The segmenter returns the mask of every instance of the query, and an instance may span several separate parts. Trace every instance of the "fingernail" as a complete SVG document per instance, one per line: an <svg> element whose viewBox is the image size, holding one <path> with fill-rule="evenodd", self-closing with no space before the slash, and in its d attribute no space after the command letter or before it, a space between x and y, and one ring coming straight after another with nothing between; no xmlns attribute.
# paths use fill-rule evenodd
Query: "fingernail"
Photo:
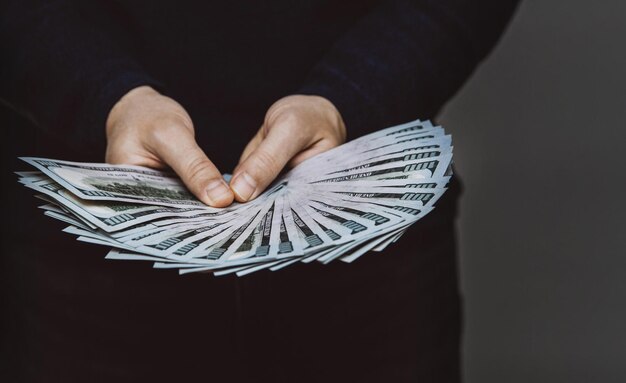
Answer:
<svg viewBox="0 0 626 383"><path fill-rule="evenodd" d="M230 194L230 190L227 184L222 180L212 180L207 186L205 190L207 196L211 203L211 204L215 204L224 199L224 197ZM232 201L232 195L231 197Z"/></svg>
<svg viewBox="0 0 626 383"><path fill-rule="evenodd" d="M232 188L235 193L241 200L248 201L252 196L256 189L256 183L254 179L244 171L237 176L232 185Z"/></svg>

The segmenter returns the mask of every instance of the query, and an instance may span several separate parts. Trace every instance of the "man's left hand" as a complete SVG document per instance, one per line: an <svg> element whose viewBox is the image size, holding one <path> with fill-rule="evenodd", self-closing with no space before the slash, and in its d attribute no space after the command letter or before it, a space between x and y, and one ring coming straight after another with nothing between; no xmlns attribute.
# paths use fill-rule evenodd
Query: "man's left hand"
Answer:
<svg viewBox="0 0 626 383"><path fill-rule="evenodd" d="M334 105L328 99L318 96L293 95L281 99L272 105L266 114L264 122L255 136L248 144L242 154L238 165L233 172L233 177L230 184L237 201L244 202L254 199L275 179L285 166L292 167L311 157L342 144L346 138L346 130L342 117Z"/></svg>

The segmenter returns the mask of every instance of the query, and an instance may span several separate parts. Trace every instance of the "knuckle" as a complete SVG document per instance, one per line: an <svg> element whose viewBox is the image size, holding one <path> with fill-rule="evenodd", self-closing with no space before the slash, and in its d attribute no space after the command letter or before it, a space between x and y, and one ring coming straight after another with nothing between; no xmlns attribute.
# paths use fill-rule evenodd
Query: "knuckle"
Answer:
<svg viewBox="0 0 626 383"><path fill-rule="evenodd" d="M258 169L261 174L265 176L270 174L279 172L281 170L279 164L276 160L275 157L266 151L259 148L253 158L254 160L254 166Z"/></svg>
<svg viewBox="0 0 626 383"><path fill-rule="evenodd" d="M300 114L297 108L289 107L285 107L278 113L276 117L276 121L277 123L286 124L292 124L297 122L300 116Z"/></svg>
<svg viewBox="0 0 626 383"><path fill-rule="evenodd" d="M297 121L299 115L298 110L292 101L285 102L281 100L274 104L268 111L266 115L265 122L265 126L270 126L276 124L281 124L293 122Z"/></svg>
<svg viewBox="0 0 626 383"><path fill-rule="evenodd" d="M343 141L342 137L334 135L331 135L329 139L328 140L326 145L328 149L338 146L342 144L344 140Z"/></svg>
<svg viewBox="0 0 626 383"><path fill-rule="evenodd" d="M182 135L193 133L176 118L167 118L159 120L158 124L153 125L149 130L149 136L150 140L154 145L161 146L167 146L172 144L178 138Z"/></svg>
<svg viewBox="0 0 626 383"><path fill-rule="evenodd" d="M121 151L116 148L114 148L108 147L105 156L105 160L107 163L114 164L119 164L127 162L127 159L128 155L126 155L124 151Z"/></svg>
<svg viewBox="0 0 626 383"><path fill-rule="evenodd" d="M105 157L105 162L111 164L120 164L124 162L122 158L120 156L107 154Z"/></svg>
<svg viewBox="0 0 626 383"><path fill-rule="evenodd" d="M148 166L153 167L158 162L154 160L143 154L130 149L126 150L120 147L112 149L107 149L105 156L105 162L112 164L124 164L129 165Z"/></svg>
<svg viewBox="0 0 626 383"><path fill-rule="evenodd" d="M199 156L192 159L189 163L186 168L186 175L189 182L195 185L199 185L201 183L206 181L213 176L213 164L207 159Z"/></svg>
<svg viewBox="0 0 626 383"><path fill-rule="evenodd" d="M275 117L275 118L270 127L268 125L268 137L270 128L274 137L288 138L292 141L300 141L303 137L307 137L311 135L310 124L307 124L302 115L296 110L288 110Z"/></svg>

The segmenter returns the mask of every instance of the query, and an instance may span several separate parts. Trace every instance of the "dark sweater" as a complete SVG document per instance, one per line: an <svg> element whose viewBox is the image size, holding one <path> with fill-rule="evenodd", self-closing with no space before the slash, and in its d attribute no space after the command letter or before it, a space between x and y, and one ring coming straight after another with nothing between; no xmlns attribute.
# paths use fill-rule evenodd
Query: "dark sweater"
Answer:
<svg viewBox="0 0 626 383"><path fill-rule="evenodd" d="M2 311L7 322L0 335L0 381L127 382L219 381L266 382L459 382L460 301L458 294L454 228L455 182L435 209L383 255L371 255L352 264L306 265L239 278L176 275L152 270L146 264L103 262L101 247L77 243L59 232L34 209L25 209L31 198L11 177L5 216L5 228L0 271ZM320 94L335 102L344 118L351 137L409 119L432 117L494 45L514 8L515 0L307 1L194 2L132 1L15 1L3 1L0 10L0 97L53 136L83 149L82 160L103 161L105 119L112 105L127 91L141 84L153 85L182 103L194 119L200 144L222 171L229 171L261 122L267 107L280 97L294 93ZM13 161L16 154L47 155L52 147L68 160L79 159L47 138L37 146L27 140L4 142ZM8 177L18 164L2 172Z"/></svg>
<svg viewBox="0 0 626 383"><path fill-rule="evenodd" d="M496 0L332 1L328 0L288 1L175 1L49 1L18 0L4 1L0 13L0 50L3 54L0 76L0 98L17 110L29 116L40 128L62 137L75 147L102 151L105 143L104 128L106 118L113 104L129 90L140 85L151 85L177 100L188 110L196 125L198 140L209 156L220 166L233 166L245 144L260 125L267 108L280 97L295 93L320 95L332 100L343 116L351 138L393 124L416 118L431 118L459 88L494 45L515 8L517 0Z"/></svg>

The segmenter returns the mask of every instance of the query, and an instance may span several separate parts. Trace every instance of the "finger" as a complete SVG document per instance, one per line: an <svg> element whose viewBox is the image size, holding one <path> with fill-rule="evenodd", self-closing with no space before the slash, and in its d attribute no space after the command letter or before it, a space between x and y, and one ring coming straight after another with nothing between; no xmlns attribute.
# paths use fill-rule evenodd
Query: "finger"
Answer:
<svg viewBox="0 0 626 383"><path fill-rule="evenodd" d="M240 202L246 202L258 196L276 177L293 156L299 152L304 146L304 136L297 134L289 134L293 129L275 126L260 143L246 158L239 166L231 181L230 185L235 194L235 199Z"/></svg>
<svg viewBox="0 0 626 383"><path fill-rule="evenodd" d="M157 139L157 143L154 148L160 158L165 162L179 175L186 186L196 197L209 206L218 207L223 207L231 204L234 196L219 171L197 144L192 134L180 134L182 130L178 129L170 134L163 134Z"/></svg>
<svg viewBox="0 0 626 383"><path fill-rule="evenodd" d="M240 157L239 161L239 165L240 164L245 161L250 154L259 146L263 139L265 135L264 128L265 130L264 126L262 126L255 135L246 146Z"/></svg>
<svg viewBox="0 0 626 383"><path fill-rule="evenodd" d="M246 160L249 156L259 145L262 141L264 136L265 136L265 132L263 131L264 127L262 127L259 130L246 146L240 157L239 161L236 167L233 169L232 174L236 174L238 173L242 163Z"/></svg>

